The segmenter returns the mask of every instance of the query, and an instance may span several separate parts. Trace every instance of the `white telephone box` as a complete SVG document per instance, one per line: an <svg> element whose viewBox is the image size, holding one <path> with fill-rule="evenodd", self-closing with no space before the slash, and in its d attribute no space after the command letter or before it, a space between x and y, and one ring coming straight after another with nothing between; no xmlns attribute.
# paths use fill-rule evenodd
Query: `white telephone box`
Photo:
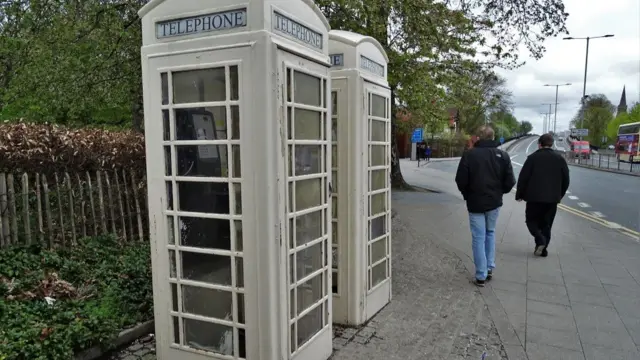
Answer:
<svg viewBox="0 0 640 360"><path fill-rule="evenodd" d="M333 67L331 73L332 82L333 176L335 180L333 199L333 264L334 322L356 325L366 322L391 300L391 209L390 156L391 152L390 89L387 80L387 56L380 43L373 38L350 32L333 30L329 34L329 50Z"/></svg>
<svg viewBox="0 0 640 360"><path fill-rule="evenodd" d="M149 208L157 350L159 360L247 359L252 360L300 359L325 360L332 354L332 315L330 238L331 234L331 143L328 23L312 0L246 0L242 1L152 0L140 10L143 29L142 57Z"/></svg>

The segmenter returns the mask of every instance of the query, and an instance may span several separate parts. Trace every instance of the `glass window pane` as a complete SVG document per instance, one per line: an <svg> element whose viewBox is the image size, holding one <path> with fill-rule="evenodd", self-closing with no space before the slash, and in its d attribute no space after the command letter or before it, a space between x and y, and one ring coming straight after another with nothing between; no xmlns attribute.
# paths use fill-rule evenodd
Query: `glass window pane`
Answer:
<svg viewBox="0 0 640 360"><path fill-rule="evenodd" d="M374 195L370 196L371 207L370 210L369 216L370 216L385 212L387 210L386 203L387 194L385 193L381 193Z"/></svg>
<svg viewBox="0 0 640 360"><path fill-rule="evenodd" d="M245 324L245 307L244 294L240 293L237 293L237 303L238 311L237 322L241 324Z"/></svg>
<svg viewBox="0 0 640 360"><path fill-rule="evenodd" d="M175 104L188 103L218 101L226 101L225 70L223 66L218 68L214 68L198 70L183 71L173 73L173 99Z"/></svg>
<svg viewBox="0 0 640 360"><path fill-rule="evenodd" d="M196 320L183 318L185 345L196 349L223 355L233 355L233 328L228 326Z"/></svg>
<svg viewBox="0 0 640 360"><path fill-rule="evenodd" d="M286 79L287 77L287 101L290 102L292 101L292 70L289 68L287 68Z"/></svg>
<svg viewBox="0 0 640 360"><path fill-rule="evenodd" d="M337 136L338 131L337 126L338 128L337 122L337 118L332 118L332 124L331 141L333 142L337 142L338 140L338 134Z"/></svg>
<svg viewBox="0 0 640 360"><path fill-rule="evenodd" d="M169 210L173 210L173 185L171 181L167 181L166 184L166 209Z"/></svg>
<svg viewBox="0 0 640 360"><path fill-rule="evenodd" d="M294 199L295 207L294 211L299 211L313 207L319 206L323 203L322 198L322 179L311 179L307 180L302 180L296 181L295 194L291 193L291 189L294 183L290 183L290 197Z"/></svg>
<svg viewBox="0 0 640 360"><path fill-rule="evenodd" d="M239 98L239 79L238 66L236 65L232 65L234 66L230 66L230 100L238 100Z"/></svg>
<svg viewBox="0 0 640 360"><path fill-rule="evenodd" d="M331 158L332 166L333 168L337 168L339 167L338 160L338 156L337 145L332 145L331 148Z"/></svg>
<svg viewBox="0 0 640 360"><path fill-rule="evenodd" d="M173 340L175 344L180 344L180 339L179 322L179 318L177 317L172 317L173 321Z"/></svg>
<svg viewBox="0 0 640 360"><path fill-rule="evenodd" d="M225 106L218 106L216 107L181 109L175 109L175 132L176 140L227 140L227 115Z"/></svg>
<svg viewBox="0 0 640 360"><path fill-rule="evenodd" d="M386 122L375 120L371 120L370 123L371 123L371 127L370 140L373 141L386 141Z"/></svg>
<svg viewBox="0 0 640 360"><path fill-rule="evenodd" d="M241 188L241 184L237 183L233 183L232 186L235 204L235 210L234 214L239 215L243 214L242 213L242 199Z"/></svg>
<svg viewBox="0 0 640 360"><path fill-rule="evenodd" d="M332 269L338 269L339 265L338 260L338 248L334 246L332 246Z"/></svg>
<svg viewBox="0 0 640 360"><path fill-rule="evenodd" d="M229 203L228 183L213 183L191 182L177 182L178 190L179 205L178 209L181 211L194 212L225 214L230 214Z"/></svg>
<svg viewBox="0 0 640 360"><path fill-rule="evenodd" d="M170 272L169 277L172 278L177 278L177 272L175 251L174 250L170 250L168 251L169 255L169 268Z"/></svg>
<svg viewBox="0 0 640 360"><path fill-rule="evenodd" d="M331 180L332 186L333 189L332 194L335 195L338 193L338 178L337 171L333 171ZM332 168L336 168L337 166L338 165L334 163Z"/></svg>
<svg viewBox="0 0 640 360"><path fill-rule="evenodd" d="M322 298L323 294L323 273L310 279L304 283L299 285L297 291L297 316L303 311L307 309L313 305Z"/></svg>
<svg viewBox="0 0 640 360"><path fill-rule="evenodd" d="M233 170L232 177L235 178L241 178L241 155L240 146L238 145L232 145L231 148L232 148L233 164Z"/></svg>
<svg viewBox="0 0 640 360"><path fill-rule="evenodd" d="M229 167L227 149L227 145L183 145L181 146L175 146L176 150L177 164L177 176L198 177L228 177Z"/></svg>
<svg viewBox="0 0 640 360"><path fill-rule="evenodd" d="M370 234L369 240L372 240L377 238L387 233L386 229L387 225L386 219L386 215L385 215L372 219L370 222L370 230L369 234Z"/></svg>
<svg viewBox="0 0 640 360"><path fill-rule="evenodd" d="M292 107L287 107L287 139L293 139L293 116L292 111L293 113Z"/></svg>
<svg viewBox="0 0 640 360"><path fill-rule="evenodd" d="M338 244L338 222L337 220L333 222L332 231L332 244Z"/></svg>
<svg viewBox="0 0 640 360"><path fill-rule="evenodd" d="M174 220L173 216L168 216L167 219L167 230L168 244L173 245L175 242Z"/></svg>
<svg viewBox="0 0 640 360"><path fill-rule="evenodd" d="M225 219L215 219L192 217L184 217L179 217L180 230L180 245L185 246L212 249L231 250L230 245L230 221Z"/></svg>
<svg viewBox="0 0 640 360"><path fill-rule="evenodd" d="M294 138L300 140L322 140L322 118L320 112L296 108L294 122L295 120Z"/></svg>
<svg viewBox="0 0 640 360"><path fill-rule="evenodd" d="M243 288L244 286L244 273L243 258L239 257L235 257L236 269L236 287L239 288Z"/></svg>
<svg viewBox="0 0 640 360"><path fill-rule="evenodd" d="M384 118L386 117L386 98L383 97L378 95L372 94L371 103L371 107L370 112L372 116L374 116Z"/></svg>
<svg viewBox="0 0 640 360"><path fill-rule="evenodd" d="M165 173L168 177L172 175L172 164L171 151L171 147L169 146L164 146L164 151L165 169Z"/></svg>
<svg viewBox="0 0 640 360"><path fill-rule="evenodd" d="M240 139L240 119L239 106L231 106L231 139L236 140Z"/></svg>
<svg viewBox="0 0 640 360"><path fill-rule="evenodd" d="M297 241L296 246L300 246L317 239L322 236L322 211L316 211L311 213L296 217L295 224L296 224L295 231ZM291 233L293 234L294 229L291 229Z"/></svg>
<svg viewBox="0 0 640 360"><path fill-rule="evenodd" d="M371 273L371 278L372 282L371 287L375 287L378 284L385 280L387 276L387 259L379 264L372 268Z"/></svg>
<svg viewBox="0 0 640 360"><path fill-rule="evenodd" d="M168 87L168 74L166 73L161 73L161 97L162 105L167 105L169 102L169 98L168 92L169 94Z"/></svg>
<svg viewBox="0 0 640 360"><path fill-rule="evenodd" d="M332 115L336 116L337 114L337 91L332 91L331 96L332 103L331 101L332 107Z"/></svg>
<svg viewBox="0 0 640 360"><path fill-rule="evenodd" d="M297 145L295 148L295 176L299 176L312 174L316 174L322 172L321 163L321 155L322 147L319 145Z"/></svg>
<svg viewBox="0 0 640 360"><path fill-rule="evenodd" d="M296 263L296 268L297 280L301 280L312 273L322 268L323 264L322 259L322 247L323 241L312 246L306 248L297 252Z"/></svg>
<svg viewBox="0 0 640 360"><path fill-rule="evenodd" d="M332 201L332 219L337 219L338 217L338 206L337 201Z"/></svg>
<svg viewBox="0 0 640 360"><path fill-rule="evenodd" d="M382 189L387 187L387 174L386 176L387 171L385 170L372 170L374 171L370 171L371 175L371 183L370 190L373 191Z"/></svg>
<svg viewBox="0 0 640 360"><path fill-rule="evenodd" d="M226 291L203 288L194 286L182 285L182 300L183 312L214 318L232 321L232 292Z"/></svg>
<svg viewBox="0 0 640 360"><path fill-rule="evenodd" d="M372 244L371 245L371 260L370 264L372 264L378 261L386 256L386 248L387 239L386 237L382 239L377 241Z"/></svg>
<svg viewBox="0 0 640 360"><path fill-rule="evenodd" d="M321 83L319 78L300 72L294 71L294 92L295 103L317 106L321 106Z"/></svg>
<svg viewBox="0 0 640 360"><path fill-rule="evenodd" d="M370 148L371 155L370 162L369 166L381 166L386 165L386 160L387 156L386 151L385 152L386 146L384 145L371 145Z"/></svg>
<svg viewBox="0 0 640 360"><path fill-rule="evenodd" d="M184 251L180 251L182 266L182 279L197 281L212 284L231 286L231 258L227 256L208 254L193 253Z"/></svg>
<svg viewBox="0 0 640 360"><path fill-rule="evenodd" d="M308 341L323 328L322 310L323 308L322 306L318 306L303 317L299 319L297 323L298 329L297 339L298 343L298 348L304 345Z"/></svg>
<svg viewBox="0 0 640 360"><path fill-rule="evenodd" d="M332 293L334 294L338 294L338 272L334 271L332 275Z"/></svg>
<svg viewBox="0 0 640 360"><path fill-rule="evenodd" d="M170 133L170 115L169 110L162 110L163 122L163 141L167 141L171 140Z"/></svg>
<svg viewBox="0 0 640 360"><path fill-rule="evenodd" d="M243 251L243 238L242 221L238 220L235 220L234 223L236 235L236 246L235 250L240 252Z"/></svg>

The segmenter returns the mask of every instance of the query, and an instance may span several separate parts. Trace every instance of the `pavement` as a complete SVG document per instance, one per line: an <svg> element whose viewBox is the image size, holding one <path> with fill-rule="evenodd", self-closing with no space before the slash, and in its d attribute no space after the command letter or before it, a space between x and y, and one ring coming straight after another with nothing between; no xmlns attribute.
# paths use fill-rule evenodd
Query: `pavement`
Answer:
<svg viewBox="0 0 640 360"><path fill-rule="evenodd" d="M532 254L534 243L524 224L524 204L518 203L510 196L505 196L497 231L497 265L494 278L482 292L509 359L582 359L586 360L615 359L640 359L640 257L640 245L636 236L606 226L578 213L560 210L555 221L549 258L534 258ZM456 161L437 163L418 168L411 162L402 160L403 175L409 183L439 191L438 207L429 206L424 194L412 194L414 209L408 213L408 222L417 223L421 220L424 228L436 225L451 248L463 259L471 274L473 267L466 208L453 180ZM533 148L526 139L514 149Z"/></svg>

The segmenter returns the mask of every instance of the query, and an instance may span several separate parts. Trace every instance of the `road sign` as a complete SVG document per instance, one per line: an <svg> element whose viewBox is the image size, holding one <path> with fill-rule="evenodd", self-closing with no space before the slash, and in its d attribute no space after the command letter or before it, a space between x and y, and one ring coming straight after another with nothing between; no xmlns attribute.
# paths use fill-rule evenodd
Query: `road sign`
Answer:
<svg viewBox="0 0 640 360"><path fill-rule="evenodd" d="M505 139L503 138L505 137L500 137L500 144L503 144Z"/></svg>
<svg viewBox="0 0 640 360"><path fill-rule="evenodd" d="M423 129L421 128L415 128L412 134L411 141L413 143L421 142L423 139Z"/></svg>
<svg viewBox="0 0 640 360"><path fill-rule="evenodd" d="M586 136L589 134L588 129L571 129L571 136L577 137Z"/></svg>

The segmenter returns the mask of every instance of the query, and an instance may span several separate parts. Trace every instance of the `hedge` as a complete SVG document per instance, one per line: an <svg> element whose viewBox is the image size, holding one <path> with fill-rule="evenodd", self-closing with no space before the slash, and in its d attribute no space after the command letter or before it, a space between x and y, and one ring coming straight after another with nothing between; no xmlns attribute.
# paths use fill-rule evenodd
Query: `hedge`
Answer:
<svg viewBox="0 0 640 360"><path fill-rule="evenodd" d="M31 124L23 123L0 123L0 171L18 171L46 173L67 171L74 172L91 171L113 169L145 169L145 151L144 136L131 130L123 131L113 131L91 128L70 128L62 126L46 124Z"/></svg>

